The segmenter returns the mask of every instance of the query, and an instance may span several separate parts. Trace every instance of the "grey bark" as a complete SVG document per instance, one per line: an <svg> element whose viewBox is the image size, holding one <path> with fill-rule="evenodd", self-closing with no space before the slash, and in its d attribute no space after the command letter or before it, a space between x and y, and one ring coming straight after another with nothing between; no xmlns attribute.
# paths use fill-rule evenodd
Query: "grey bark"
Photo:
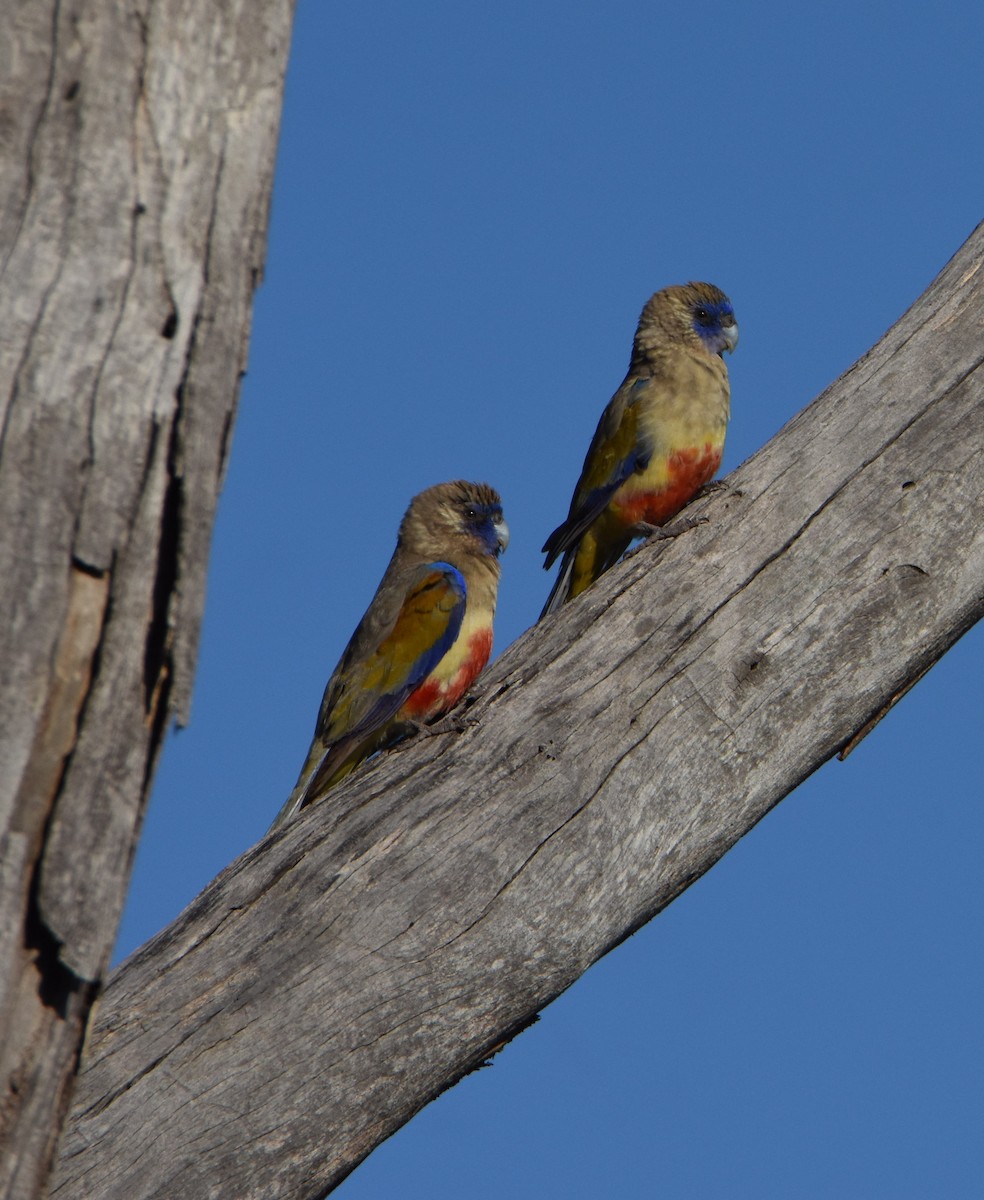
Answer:
<svg viewBox="0 0 984 1200"><path fill-rule="evenodd" d="M980 615L984 606L984 456L980 428L984 382L984 230L981 226L915 306L871 351L698 507L708 522L672 541L645 548L573 604L519 638L487 675L466 733L416 740L361 769L330 796L229 866L184 913L115 972L99 1010L62 1151L58 1197L320 1197L340 1181L372 1148L528 1022L596 960L680 894L811 771L855 742Z"/></svg>
<svg viewBox="0 0 984 1200"><path fill-rule="evenodd" d="M87 1017L115 935L147 791L167 721L186 712L200 624L209 539L246 352L252 297L261 269L293 0L254 5L246 0L7 0L0 54L0 481L0 915L0 1195L41 1196L77 1065Z"/></svg>

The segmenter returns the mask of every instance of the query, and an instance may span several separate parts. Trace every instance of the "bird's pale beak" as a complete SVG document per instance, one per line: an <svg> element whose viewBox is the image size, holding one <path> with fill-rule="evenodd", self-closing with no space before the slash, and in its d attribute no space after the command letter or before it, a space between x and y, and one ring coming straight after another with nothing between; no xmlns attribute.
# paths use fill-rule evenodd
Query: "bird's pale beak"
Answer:
<svg viewBox="0 0 984 1200"><path fill-rule="evenodd" d="M508 526L504 519L494 523L493 527L495 531L497 540L497 556L504 552L508 545L510 535Z"/></svg>
<svg viewBox="0 0 984 1200"><path fill-rule="evenodd" d="M739 328L736 321L731 324L726 326L722 326L722 332L725 342L725 349L730 352L734 352L738 344L739 338Z"/></svg>

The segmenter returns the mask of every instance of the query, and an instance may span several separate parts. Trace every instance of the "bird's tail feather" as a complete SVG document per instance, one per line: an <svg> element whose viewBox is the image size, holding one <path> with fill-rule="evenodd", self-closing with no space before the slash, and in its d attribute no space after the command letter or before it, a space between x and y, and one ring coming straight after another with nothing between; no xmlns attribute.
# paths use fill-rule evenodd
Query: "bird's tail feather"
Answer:
<svg viewBox="0 0 984 1200"><path fill-rule="evenodd" d="M351 749L350 741L344 740L331 745L317 757L311 753L290 795L270 827L270 832L288 821L310 802L316 791L328 780L330 784L337 781L332 775L332 770L338 768L344 761L345 754ZM343 772L336 777L342 778Z"/></svg>
<svg viewBox="0 0 984 1200"><path fill-rule="evenodd" d="M267 832L272 832L288 821L302 806L306 787L306 779L301 779L297 784Z"/></svg>
<svg viewBox="0 0 984 1200"><path fill-rule="evenodd" d="M575 553L573 548L564 554L558 574L539 619L560 609L569 597L571 579L573 568Z"/></svg>

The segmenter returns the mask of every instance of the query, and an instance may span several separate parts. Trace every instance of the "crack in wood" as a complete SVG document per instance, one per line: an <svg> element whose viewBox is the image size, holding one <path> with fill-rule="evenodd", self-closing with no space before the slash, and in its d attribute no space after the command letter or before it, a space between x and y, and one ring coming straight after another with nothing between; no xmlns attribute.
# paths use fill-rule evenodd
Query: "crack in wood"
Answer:
<svg viewBox="0 0 984 1200"><path fill-rule="evenodd" d="M35 154L41 130L49 110L54 89L54 82L59 52L58 32L60 20L61 0L55 0L52 11L51 48L48 73L43 98L38 108L38 114L28 139L26 161L26 180L21 210L16 219L15 227L10 238L0 271L0 281L4 278L11 257L17 247L35 190L36 182ZM0 436L0 447L2 447L2 436Z"/></svg>
<svg viewBox="0 0 984 1200"><path fill-rule="evenodd" d="M177 445L182 409L179 403L173 416L167 452L166 480L161 509L156 567L152 590L152 603L144 650L144 682L147 722L152 731L151 751L148 757L148 772L156 759L156 747L163 736L168 714L168 697L173 677L171 606L178 578L183 507L182 485L177 472Z"/></svg>

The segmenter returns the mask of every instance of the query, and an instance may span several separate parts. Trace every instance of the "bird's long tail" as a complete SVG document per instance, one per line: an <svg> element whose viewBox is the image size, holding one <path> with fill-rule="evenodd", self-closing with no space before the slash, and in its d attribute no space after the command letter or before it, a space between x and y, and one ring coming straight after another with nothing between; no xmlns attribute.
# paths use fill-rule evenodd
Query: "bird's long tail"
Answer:
<svg viewBox="0 0 984 1200"><path fill-rule="evenodd" d="M297 784L267 832L271 832L287 822L302 806L307 779L301 779Z"/></svg>
<svg viewBox="0 0 984 1200"><path fill-rule="evenodd" d="M564 554L558 575L553 585L539 619L560 609L569 598L571 579L573 568L576 548L572 548Z"/></svg>
<svg viewBox="0 0 984 1200"><path fill-rule="evenodd" d="M285 823L309 803L321 795L348 773L344 769L346 757L352 749L352 741L344 739L324 749L313 744L307 760L290 795L270 827L270 832ZM352 768L360 760L354 757Z"/></svg>

